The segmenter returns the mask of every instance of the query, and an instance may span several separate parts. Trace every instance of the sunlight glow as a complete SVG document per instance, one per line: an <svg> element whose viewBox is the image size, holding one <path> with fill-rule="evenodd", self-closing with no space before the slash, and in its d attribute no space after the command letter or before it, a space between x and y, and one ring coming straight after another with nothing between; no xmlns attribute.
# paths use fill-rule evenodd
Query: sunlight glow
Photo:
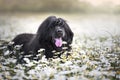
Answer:
<svg viewBox="0 0 120 80"><path fill-rule="evenodd" d="M105 4L111 4L111 6L116 5L120 5L120 0L80 0L78 1L83 1L88 2L95 6L97 6Z"/></svg>

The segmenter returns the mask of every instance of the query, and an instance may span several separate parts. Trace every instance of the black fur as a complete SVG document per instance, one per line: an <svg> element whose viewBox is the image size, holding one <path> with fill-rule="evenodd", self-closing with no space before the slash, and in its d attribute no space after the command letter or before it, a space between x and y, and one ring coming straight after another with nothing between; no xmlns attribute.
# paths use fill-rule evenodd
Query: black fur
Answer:
<svg viewBox="0 0 120 80"><path fill-rule="evenodd" d="M45 54L46 58L52 58L54 54L51 52L54 50L58 51L62 51L62 49L63 45L59 47L58 48L55 44L55 38L62 38L62 41L64 41L68 43L64 46L68 47L70 47L68 46L72 43L73 37L73 33L70 28L66 22L66 21L61 18L56 18L55 16L51 16L49 17L43 21L44 22L40 25L36 34L30 34L26 33L18 35L12 40L14 43L14 45L19 45L23 44L23 46L21 50L22 51L26 52L25 53L25 55L30 54L36 55L37 54L39 49L42 48L46 49L45 50Z"/></svg>

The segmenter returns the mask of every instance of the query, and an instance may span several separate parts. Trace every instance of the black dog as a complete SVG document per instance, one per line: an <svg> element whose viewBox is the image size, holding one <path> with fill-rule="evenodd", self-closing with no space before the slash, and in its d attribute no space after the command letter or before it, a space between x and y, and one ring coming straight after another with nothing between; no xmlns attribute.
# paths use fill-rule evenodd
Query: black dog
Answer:
<svg viewBox="0 0 120 80"><path fill-rule="evenodd" d="M45 20L43 22L38 29L37 33L35 34L30 34L26 33L18 35L12 40L14 43L14 45L19 45L23 44L21 51L24 51L25 55L30 54L36 55L37 54L39 49L42 48L46 49L45 50L45 54L46 58L52 58L54 54L53 55L52 51L55 50L59 52L62 51L63 44L62 43L64 40L67 44L66 43L65 47L70 47L68 46L72 43L73 37L73 33L70 28L66 22L66 21L61 18L56 18L55 16L51 16L49 17Z"/></svg>

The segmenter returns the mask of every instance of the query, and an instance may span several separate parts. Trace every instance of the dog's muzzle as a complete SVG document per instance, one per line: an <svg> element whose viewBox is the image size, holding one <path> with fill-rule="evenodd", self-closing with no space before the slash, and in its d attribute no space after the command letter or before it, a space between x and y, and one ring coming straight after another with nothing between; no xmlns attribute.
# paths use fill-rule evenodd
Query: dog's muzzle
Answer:
<svg viewBox="0 0 120 80"><path fill-rule="evenodd" d="M62 47L62 42L63 42L62 38L64 37L64 30L59 27L57 27L55 31L55 39L54 37L56 47Z"/></svg>
<svg viewBox="0 0 120 80"><path fill-rule="evenodd" d="M58 29L56 33L57 33L57 36L58 38L63 37L63 30L62 29Z"/></svg>

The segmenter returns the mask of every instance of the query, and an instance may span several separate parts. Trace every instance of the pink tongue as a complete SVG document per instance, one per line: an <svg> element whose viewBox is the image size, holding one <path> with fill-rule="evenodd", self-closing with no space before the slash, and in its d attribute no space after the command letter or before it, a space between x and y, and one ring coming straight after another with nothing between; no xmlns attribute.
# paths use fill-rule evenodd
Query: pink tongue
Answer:
<svg viewBox="0 0 120 80"><path fill-rule="evenodd" d="M56 37L55 42L56 47L61 47L62 45L62 39L61 38L57 38Z"/></svg>

